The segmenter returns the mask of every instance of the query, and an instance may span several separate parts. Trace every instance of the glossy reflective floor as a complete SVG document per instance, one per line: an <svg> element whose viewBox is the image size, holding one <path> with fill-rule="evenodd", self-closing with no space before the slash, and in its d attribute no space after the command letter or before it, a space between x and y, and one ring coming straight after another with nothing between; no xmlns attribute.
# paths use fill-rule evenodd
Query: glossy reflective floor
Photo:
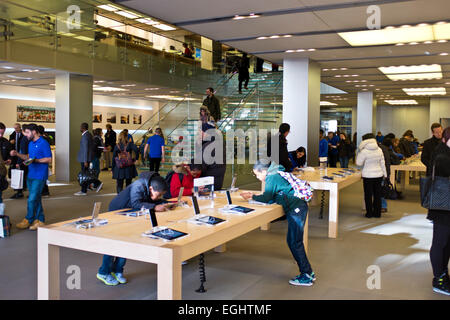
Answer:
<svg viewBox="0 0 450 320"><path fill-rule="evenodd" d="M418 203L419 194L417 185L412 185L405 193L405 199L400 201L389 201L389 212L381 219L367 219L362 216L362 183L343 189L340 200L339 239L327 239L327 217L323 220L318 219L319 207L310 207L310 261L318 277L313 287L293 287L288 284L288 280L299 272L285 242L287 228L286 221L273 222L270 232L256 230L229 243L226 253L207 252L206 257L207 292L202 295L194 291L199 287L198 260L192 259L183 268L183 299L190 299L450 299L432 292L431 285L432 276L429 255L432 233L432 224L425 219L425 211ZM102 258L99 255L72 250L61 249L61 298L66 299L156 299L156 266L128 260L124 271L130 283L109 288L94 278ZM0 299L36 299L37 284L36 261L36 233L28 230L20 231L14 228L12 237L0 240L0 273ZM115 185L109 174L101 173L105 186L100 194L92 193L87 197L79 198L71 195L78 190L76 185L50 186L51 196L43 201L48 224L90 214L94 201L102 201L106 207L114 194ZM26 209L26 199L16 200L6 200L6 212L15 224L24 217ZM81 290L68 290L66 284L68 277L66 270L72 264L81 268ZM381 288L370 290L367 286L367 268L372 265L378 265L381 271ZM11 190L3 194L4 199L10 199Z"/></svg>

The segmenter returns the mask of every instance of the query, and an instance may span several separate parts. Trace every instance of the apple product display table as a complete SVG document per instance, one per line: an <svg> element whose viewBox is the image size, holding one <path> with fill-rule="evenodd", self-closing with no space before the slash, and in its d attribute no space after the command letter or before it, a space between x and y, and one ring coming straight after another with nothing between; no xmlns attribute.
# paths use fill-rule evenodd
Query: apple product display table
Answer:
<svg viewBox="0 0 450 320"><path fill-rule="evenodd" d="M202 214L212 215L227 220L226 222L215 226L207 226L199 225L186 221L194 215L192 205L189 200L190 208L184 208L180 207L172 211L156 213L159 226L164 226L188 233L188 236L169 242L143 237L142 233L151 229L151 224L148 217L128 217L111 212L101 213L100 218L109 220L107 225L89 229L77 229L72 225L65 225L79 219L75 219L45 226L38 229L38 299L60 299L60 247L69 248L93 253L104 254L140 261L157 264L157 293L158 299L172 300L182 298L182 273L181 262L218 247L282 216L284 211L281 206L275 204L266 206L251 205L240 197L238 192L232 194L233 204L245 206L256 210L248 215L223 214L218 210L226 205L226 195L218 193L215 202L215 208L209 208L211 200L198 200Z"/></svg>
<svg viewBox="0 0 450 320"><path fill-rule="evenodd" d="M300 179L307 181L315 191L321 190L324 191L329 191L329 217L328 238L337 238L338 234L339 197L339 192L340 190L361 180L361 172L358 170L350 175L347 175L343 177L335 176L333 174L343 170L340 168L331 168L323 169L323 174L318 168L313 171L293 172ZM323 176L331 176L335 179L328 181L321 178Z"/></svg>
<svg viewBox="0 0 450 320"><path fill-rule="evenodd" d="M426 172L426 166L422 163L420 159L420 155L416 155L407 159L398 165L391 165L391 169L390 180L393 185L395 185L395 179L397 171L405 171L405 174L401 178L401 187L403 191L409 183L409 172Z"/></svg>

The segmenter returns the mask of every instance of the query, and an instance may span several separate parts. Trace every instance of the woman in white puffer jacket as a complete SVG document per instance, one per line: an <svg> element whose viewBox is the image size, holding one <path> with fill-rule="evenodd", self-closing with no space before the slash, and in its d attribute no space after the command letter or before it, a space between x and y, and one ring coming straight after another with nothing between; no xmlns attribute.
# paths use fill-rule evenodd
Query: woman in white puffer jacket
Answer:
<svg viewBox="0 0 450 320"><path fill-rule="evenodd" d="M355 165L363 167L362 172L366 210L366 217L369 218L381 218L381 201L382 179L387 177L384 155L382 151L379 147L373 134L367 134L362 137L362 141L359 146Z"/></svg>

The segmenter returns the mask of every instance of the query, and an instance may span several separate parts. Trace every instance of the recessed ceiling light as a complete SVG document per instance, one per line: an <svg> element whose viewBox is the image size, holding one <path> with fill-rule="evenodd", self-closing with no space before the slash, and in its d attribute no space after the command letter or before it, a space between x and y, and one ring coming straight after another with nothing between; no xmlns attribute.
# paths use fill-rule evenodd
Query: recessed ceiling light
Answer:
<svg viewBox="0 0 450 320"><path fill-rule="evenodd" d="M298 50L295 51L297 52L304 52L306 50L302 49L298 49Z"/></svg>
<svg viewBox="0 0 450 320"><path fill-rule="evenodd" d="M416 26L422 27L425 26L429 26L429 24L427 23L421 23Z"/></svg>
<svg viewBox="0 0 450 320"><path fill-rule="evenodd" d="M168 25L162 24L157 24L152 26L154 26L154 27L164 31L173 31L177 29L173 27Z"/></svg>
<svg viewBox="0 0 450 320"><path fill-rule="evenodd" d="M425 41L424 44L431 44L434 42L429 40L427 41Z"/></svg>
<svg viewBox="0 0 450 320"><path fill-rule="evenodd" d="M383 100L386 102L391 105L416 105L419 103L415 100Z"/></svg>
<svg viewBox="0 0 450 320"><path fill-rule="evenodd" d="M446 91L444 87L437 87L433 88L403 88L402 90L409 95L445 95L446 93Z"/></svg>
<svg viewBox="0 0 450 320"><path fill-rule="evenodd" d="M436 41L439 43L444 43L449 42L447 40L443 39L441 40Z"/></svg>
<svg viewBox="0 0 450 320"><path fill-rule="evenodd" d="M443 76L441 66L437 64L430 65L425 65L403 66L399 66L381 67L377 68L386 75L390 79L395 81L398 80L411 80L434 79L442 79Z"/></svg>
<svg viewBox="0 0 450 320"><path fill-rule="evenodd" d="M161 88L146 88L143 90L150 91L158 90Z"/></svg>
<svg viewBox="0 0 450 320"><path fill-rule="evenodd" d="M260 37L258 37L257 40L263 40L268 39L268 37L262 36Z"/></svg>
<svg viewBox="0 0 450 320"><path fill-rule="evenodd" d="M137 15L128 11L118 11L116 12L115 13L130 19L135 19L141 17Z"/></svg>
<svg viewBox="0 0 450 320"><path fill-rule="evenodd" d="M316 49L308 49L308 51L316 51Z"/></svg>
<svg viewBox="0 0 450 320"><path fill-rule="evenodd" d="M285 35L282 37L287 38L289 38L293 36L291 35Z"/></svg>
<svg viewBox="0 0 450 320"><path fill-rule="evenodd" d="M328 71L330 69L322 69L322 71Z"/></svg>
<svg viewBox="0 0 450 320"><path fill-rule="evenodd" d="M0 68L7 69L14 69L14 67L8 66L3 66Z"/></svg>
<svg viewBox="0 0 450 320"><path fill-rule="evenodd" d="M135 84L123 84L125 85L121 85L121 87L133 87L137 85Z"/></svg>
<svg viewBox="0 0 450 320"><path fill-rule="evenodd" d="M269 37L272 39L276 39L281 37L278 35L274 35Z"/></svg>
<svg viewBox="0 0 450 320"><path fill-rule="evenodd" d="M246 18L246 17L238 15L235 15L233 19L234 20L241 20Z"/></svg>
<svg viewBox="0 0 450 320"><path fill-rule="evenodd" d="M409 45L416 45L419 43L417 42L410 42Z"/></svg>
<svg viewBox="0 0 450 320"><path fill-rule="evenodd" d="M337 69L339 68L333 68L330 70L335 71L339 70Z"/></svg>
<svg viewBox="0 0 450 320"><path fill-rule="evenodd" d="M438 55L442 56L446 56L449 54L447 53L441 53Z"/></svg>
<svg viewBox="0 0 450 320"><path fill-rule="evenodd" d="M340 68L340 70L348 70L348 68Z"/></svg>
<svg viewBox="0 0 450 320"><path fill-rule="evenodd" d="M403 43L397 43L396 46L403 46L405 44Z"/></svg>
<svg viewBox="0 0 450 320"><path fill-rule="evenodd" d="M295 50L286 50L286 53L291 53L295 52Z"/></svg>
<svg viewBox="0 0 450 320"><path fill-rule="evenodd" d="M362 46L381 45L405 43L410 43L443 40L450 40L450 24L445 22L446 23L432 25L414 26L414 27L407 25L401 27L389 29L384 29L368 30L343 32L337 34L352 46Z"/></svg>

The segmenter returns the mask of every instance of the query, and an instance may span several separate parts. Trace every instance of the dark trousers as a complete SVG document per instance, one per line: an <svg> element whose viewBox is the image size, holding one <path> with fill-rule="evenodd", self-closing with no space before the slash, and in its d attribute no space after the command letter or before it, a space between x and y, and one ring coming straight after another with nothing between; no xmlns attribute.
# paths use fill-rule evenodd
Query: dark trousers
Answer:
<svg viewBox="0 0 450 320"><path fill-rule="evenodd" d="M93 183L94 185L94 187L98 187L101 183L101 181L97 179L87 182L82 184L81 187L81 191L85 193L87 193L87 190L90 184ZM81 165L81 171L83 172L89 168L89 162L87 169L84 165L84 163L80 163Z"/></svg>
<svg viewBox="0 0 450 320"><path fill-rule="evenodd" d="M149 166L150 171L159 172L160 165L161 161L161 158L150 158L149 163L150 163Z"/></svg>
<svg viewBox="0 0 450 320"><path fill-rule="evenodd" d="M435 278L440 278L444 272L448 274L448 267L450 256L450 227L444 224L434 223L433 226L433 236L432 245L430 251L430 258L432 266L433 272Z"/></svg>
<svg viewBox="0 0 450 320"><path fill-rule="evenodd" d="M132 179L121 179L117 179L116 187L117 193L118 194L123 190L123 186L124 180L126 181L126 187L130 185L132 183Z"/></svg>
<svg viewBox="0 0 450 320"><path fill-rule="evenodd" d="M331 153L330 151L329 153L329 157L328 155L329 161L329 166L332 168L336 168L337 166L338 158L339 158L337 153L335 154Z"/></svg>
<svg viewBox="0 0 450 320"><path fill-rule="evenodd" d="M111 273L111 272L116 273L123 273L124 266L126 262L126 259L124 258L115 257L107 255L104 255L103 258L101 267L99 269L98 273L102 275L107 275Z"/></svg>
<svg viewBox="0 0 450 320"><path fill-rule="evenodd" d="M381 190L382 190L381 186L383 178L382 177L378 178L363 178L364 195L366 208L366 217L381 217L381 200L382 194Z"/></svg>
<svg viewBox="0 0 450 320"><path fill-rule="evenodd" d="M239 92L243 91L242 90L242 85L243 81L245 83L244 86L246 89L248 86L249 80L249 76L243 78L239 78Z"/></svg>
<svg viewBox="0 0 450 320"><path fill-rule="evenodd" d="M306 273L311 274L312 270L311 266L307 257L303 241L304 229L305 222L307 217L308 207L305 202L301 207L298 208L298 212L293 211L286 213L288 224L287 243L292 254L298 265L300 273Z"/></svg>

